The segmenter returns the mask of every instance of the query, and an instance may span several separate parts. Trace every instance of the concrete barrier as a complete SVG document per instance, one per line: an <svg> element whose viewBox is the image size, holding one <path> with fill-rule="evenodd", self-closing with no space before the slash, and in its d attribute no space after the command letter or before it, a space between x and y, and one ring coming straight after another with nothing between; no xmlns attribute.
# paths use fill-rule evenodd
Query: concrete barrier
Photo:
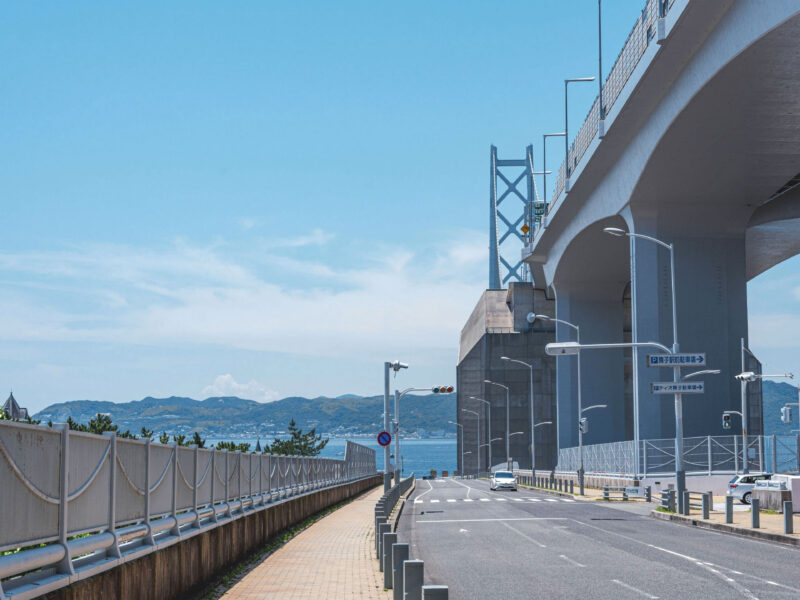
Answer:
<svg viewBox="0 0 800 600"><path fill-rule="evenodd" d="M159 600L197 596L216 579L238 563L257 551L278 534L327 508L377 486L383 482L379 474L344 485L322 489L274 503L260 510L246 513L207 531L202 531L157 551L129 561L94 576L42 596L48 600L90 600L98 598L136 598L140 600Z"/></svg>

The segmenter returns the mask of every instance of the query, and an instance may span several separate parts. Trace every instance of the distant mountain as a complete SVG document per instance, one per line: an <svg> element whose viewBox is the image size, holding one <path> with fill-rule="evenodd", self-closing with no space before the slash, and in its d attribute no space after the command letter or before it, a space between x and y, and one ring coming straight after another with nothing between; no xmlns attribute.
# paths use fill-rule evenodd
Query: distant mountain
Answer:
<svg viewBox="0 0 800 600"><path fill-rule="evenodd" d="M98 413L108 413L116 424L135 433L143 427L159 432L166 431L171 434L197 431L207 438L230 437L258 437L267 438L285 431L290 420L294 418L300 428L306 430L316 427L318 433L335 434L376 434L382 429L383 396L364 397L353 395L345 395L335 398L320 397L316 398L290 397L266 404L236 397L213 397L200 401L184 397L154 398L150 397L125 403L83 400L65 402L51 405L33 416L45 422L65 422L68 417L85 424ZM406 396L401 402L401 426L405 432L422 436L433 434L455 433L455 427L446 422L456 418L456 394L452 393L418 396Z"/></svg>
<svg viewBox="0 0 800 600"><path fill-rule="evenodd" d="M800 417L798 413L798 390L796 386L783 382L776 382L768 380L762 380L764 431L765 435L794 435L799 427ZM783 424L780 419L780 409L787 404L793 404L792 419L792 424Z"/></svg>

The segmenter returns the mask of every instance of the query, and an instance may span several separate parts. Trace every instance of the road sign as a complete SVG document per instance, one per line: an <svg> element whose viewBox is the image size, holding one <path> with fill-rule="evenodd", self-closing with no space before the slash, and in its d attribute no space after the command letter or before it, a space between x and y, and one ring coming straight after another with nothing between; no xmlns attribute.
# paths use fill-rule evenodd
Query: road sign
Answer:
<svg viewBox="0 0 800 600"><path fill-rule="evenodd" d="M691 393L704 393L704 382L700 381L683 381L681 382L659 382L651 383L651 394L657 394Z"/></svg>
<svg viewBox="0 0 800 600"><path fill-rule="evenodd" d="M379 444L384 447L388 446L391 443L392 437L390 433L386 431L381 431L377 436L377 440Z"/></svg>
<svg viewBox="0 0 800 600"><path fill-rule="evenodd" d="M527 234L530 230L530 227L526 224L522 224L524 225L520 228L523 233L523 234Z"/></svg>
<svg viewBox="0 0 800 600"><path fill-rule="evenodd" d="M646 362L648 367L702 366L706 366L706 357L705 353L683 353L679 354L648 354Z"/></svg>

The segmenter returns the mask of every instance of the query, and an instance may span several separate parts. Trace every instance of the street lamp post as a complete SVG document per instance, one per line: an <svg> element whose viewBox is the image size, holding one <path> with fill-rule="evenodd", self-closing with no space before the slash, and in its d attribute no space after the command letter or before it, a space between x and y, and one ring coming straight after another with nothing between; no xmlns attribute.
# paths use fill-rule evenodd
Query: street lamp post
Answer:
<svg viewBox="0 0 800 600"><path fill-rule="evenodd" d="M452 421L448 421L448 423L453 424L461 428L461 467L460 471L463 476L464 452L464 440L463 425Z"/></svg>
<svg viewBox="0 0 800 600"><path fill-rule="evenodd" d="M564 129L565 147L565 191L569 191L566 188L566 179L568 179L571 171L569 163L569 147L568 124L568 83L585 82L591 82L596 79L593 77L584 77L582 78L573 78L565 79L565 125Z"/></svg>
<svg viewBox="0 0 800 600"><path fill-rule="evenodd" d="M476 440L476 444L480 444L480 415L478 412L467 409L462 408L461 411L473 414L477 419ZM478 453L477 460L478 466L478 470L480 473L480 453Z"/></svg>
<svg viewBox="0 0 800 600"><path fill-rule="evenodd" d="M384 412L383 416L384 426L384 430L388 432L390 429L390 371L398 372L401 369L407 369L408 365L399 361L387 362L384 363ZM390 458L391 451L388 445L384 447L384 492L388 492L391 487Z"/></svg>
<svg viewBox="0 0 800 600"><path fill-rule="evenodd" d="M498 386L506 390L506 460L509 465L511 460L510 451L509 433L510 431L510 394L509 387L499 383L487 379L483 381L485 383Z"/></svg>
<svg viewBox="0 0 800 600"><path fill-rule="evenodd" d="M749 423L747 415L746 394L747 384L758 379L769 378L779 378L781 377L793 379L793 373L775 374L757 374L751 371L744 371L745 361L744 353L746 349L744 345L744 340L742 337L742 372L734 377L740 380L742 389L741 400L742 435L743 451L743 474L749 473L748 458L748 449L747 430Z"/></svg>
<svg viewBox="0 0 800 600"><path fill-rule="evenodd" d="M535 421L534 414L534 383L533 364L522 361L517 359L513 359L503 355L500 359L510 362L522 365L529 369L530 377L529 401L530 407L531 439L530 449L531 461L531 467L532 471L535 470L535 442L534 425Z"/></svg>
<svg viewBox="0 0 800 600"><path fill-rule="evenodd" d="M563 131L558 133L543 134L543 195L545 203L549 203L549 198L547 197L546 176L549 172L546 165L546 142L547 138L552 137L562 137L566 135Z"/></svg>
<svg viewBox="0 0 800 600"><path fill-rule="evenodd" d="M673 342L672 353L676 355L679 351L677 315L676 281L674 247L673 243L666 243L656 238L642 234L627 232L619 228L607 227L603 231L613 236L643 239L661 246L669 250L670 258L672 312ZM680 498L685 488L685 472L683 462L683 431L682 394L677 391L674 395L676 427L676 488ZM635 429L636 455L638 459L639 448L638 443L639 439L638 410L638 388L635 393L636 397L635 416ZM673 381L677 383L681 380L680 367L676 364L673 368ZM635 253L636 247L635 243L631 242L631 263L635 265Z"/></svg>
<svg viewBox="0 0 800 600"><path fill-rule="evenodd" d="M528 313L527 320L531 323L537 320L549 321L562 324L572 328L576 331L576 341L580 345L580 328L579 326L564 320L555 318L540 314ZM580 464L578 472L579 493L583 496L584 484L583 444L583 433L579 423L578 433ZM582 393L580 353L577 354L577 367L578 375L577 379L578 391L578 413L579 419L582 412Z"/></svg>
<svg viewBox="0 0 800 600"><path fill-rule="evenodd" d="M483 403L487 405L488 409L487 416L487 432L485 436L485 440L491 438L491 403L487 400L474 396L470 396L469 398ZM492 450L491 443L485 444L483 445L488 445L488 463L491 469L492 463Z"/></svg>
<svg viewBox="0 0 800 600"><path fill-rule="evenodd" d="M402 474L402 466L400 462L399 424L399 402L403 397L409 393L414 392L426 391L430 392L432 388L417 388L411 387L401 391L395 390L395 400L394 431L391 433L394 435L395 443L395 465L398 471Z"/></svg>

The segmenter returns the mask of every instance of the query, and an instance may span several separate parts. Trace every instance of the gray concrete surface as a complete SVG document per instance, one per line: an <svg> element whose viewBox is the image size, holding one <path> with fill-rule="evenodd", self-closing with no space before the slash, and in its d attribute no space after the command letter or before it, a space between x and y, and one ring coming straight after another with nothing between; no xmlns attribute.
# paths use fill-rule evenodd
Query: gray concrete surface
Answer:
<svg viewBox="0 0 800 600"><path fill-rule="evenodd" d="M526 490L515 492L491 492L484 480L452 480L420 481L398 528L399 538L410 543L412 555L425 561L426 583L448 584L451 599L493 598L516 599L546 598L553 599L659 598L664 599L778 599L800 597L800 551L784 545L745 539L717 532L693 529L648 518L652 505L641 503L602 504L558 498Z"/></svg>

